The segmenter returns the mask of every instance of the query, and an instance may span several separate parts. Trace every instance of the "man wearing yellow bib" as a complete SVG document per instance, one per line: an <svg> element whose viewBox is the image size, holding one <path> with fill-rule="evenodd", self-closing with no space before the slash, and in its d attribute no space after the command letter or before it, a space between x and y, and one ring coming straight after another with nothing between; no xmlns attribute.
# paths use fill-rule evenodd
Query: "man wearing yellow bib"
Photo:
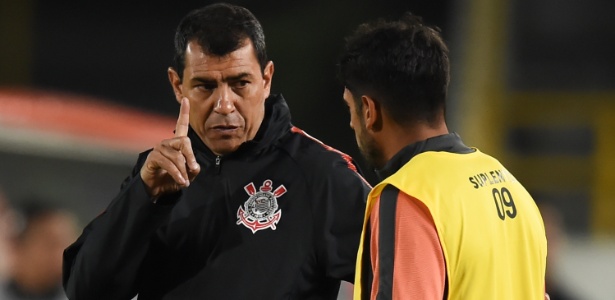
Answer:
<svg viewBox="0 0 615 300"><path fill-rule="evenodd" d="M544 291L547 245L542 218L534 201L527 191L498 160L464 144L457 133L449 133L445 120L445 103L449 81L449 52L437 28L423 25L421 18L408 13L398 21L381 21L363 24L349 37L339 63L339 76L345 86L344 99L350 110L350 125L354 130L359 148L370 164L375 167L382 182L373 188L368 198L362 239L358 255L354 299L509 299L528 300L545 298Z"/></svg>

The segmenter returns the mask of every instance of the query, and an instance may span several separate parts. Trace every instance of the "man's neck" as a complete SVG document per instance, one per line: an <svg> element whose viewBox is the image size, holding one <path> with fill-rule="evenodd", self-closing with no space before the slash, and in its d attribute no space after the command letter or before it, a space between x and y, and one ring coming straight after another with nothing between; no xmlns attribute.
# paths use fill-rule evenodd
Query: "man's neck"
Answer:
<svg viewBox="0 0 615 300"><path fill-rule="evenodd" d="M379 139L379 143L385 159L388 161L403 148L410 144L425 140L433 137L448 134L449 132L445 122L440 122L435 126L424 123L419 123L412 127L390 126L388 130L383 131Z"/></svg>

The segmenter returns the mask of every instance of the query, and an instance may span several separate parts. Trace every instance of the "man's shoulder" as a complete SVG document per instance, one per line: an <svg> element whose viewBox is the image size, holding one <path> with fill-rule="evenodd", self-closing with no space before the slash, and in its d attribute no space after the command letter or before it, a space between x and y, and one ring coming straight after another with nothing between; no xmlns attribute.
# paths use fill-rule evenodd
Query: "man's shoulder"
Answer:
<svg viewBox="0 0 615 300"><path fill-rule="evenodd" d="M293 127L281 146L287 154L294 162L296 166L306 177L320 184L324 182L344 182L341 186L348 184L363 184L367 187L367 182L362 176L361 170L352 157L330 146L311 136L297 127Z"/></svg>
<svg viewBox="0 0 615 300"><path fill-rule="evenodd" d="M315 186L326 187L334 186L339 189L350 188L357 191L364 190L366 194L359 197L364 200L364 197L371 188L367 182L362 176L362 174L352 157L324 143L296 127L292 127L282 146L288 154L291 159L296 163L296 167L303 172L307 180Z"/></svg>
<svg viewBox="0 0 615 300"><path fill-rule="evenodd" d="M309 163L310 164L331 164L337 162L349 163L354 166L353 159L347 154L337 149L326 144L297 127L293 126L290 130L291 131L290 136L286 139L282 146L296 160Z"/></svg>

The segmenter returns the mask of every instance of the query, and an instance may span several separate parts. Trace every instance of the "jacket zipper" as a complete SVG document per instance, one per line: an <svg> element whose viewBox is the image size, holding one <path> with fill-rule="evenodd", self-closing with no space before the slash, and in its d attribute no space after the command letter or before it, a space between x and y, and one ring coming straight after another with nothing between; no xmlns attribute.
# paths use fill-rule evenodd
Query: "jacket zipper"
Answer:
<svg viewBox="0 0 615 300"><path fill-rule="evenodd" d="M221 168L220 164L221 166L221 156L216 156L215 160L216 172L218 175L220 172Z"/></svg>

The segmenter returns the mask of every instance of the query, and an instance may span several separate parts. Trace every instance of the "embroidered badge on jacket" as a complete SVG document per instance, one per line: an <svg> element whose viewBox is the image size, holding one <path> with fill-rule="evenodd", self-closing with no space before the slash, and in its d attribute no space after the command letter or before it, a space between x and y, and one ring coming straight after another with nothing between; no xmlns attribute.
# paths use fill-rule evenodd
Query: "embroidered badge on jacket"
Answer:
<svg viewBox="0 0 615 300"><path fill-rule="evenodd" d="M251 230L253 234L260 230L270 228L274 231L281 217L282 211L278 208L277 198L280 197L287 192L286 188L282 185L272 191L272 181L268 179L264 181L263 185L257 191L254 184L250 183L244 187L244 189L250 197L237 211L237 225L243 224L243 225Z"/></svg>

